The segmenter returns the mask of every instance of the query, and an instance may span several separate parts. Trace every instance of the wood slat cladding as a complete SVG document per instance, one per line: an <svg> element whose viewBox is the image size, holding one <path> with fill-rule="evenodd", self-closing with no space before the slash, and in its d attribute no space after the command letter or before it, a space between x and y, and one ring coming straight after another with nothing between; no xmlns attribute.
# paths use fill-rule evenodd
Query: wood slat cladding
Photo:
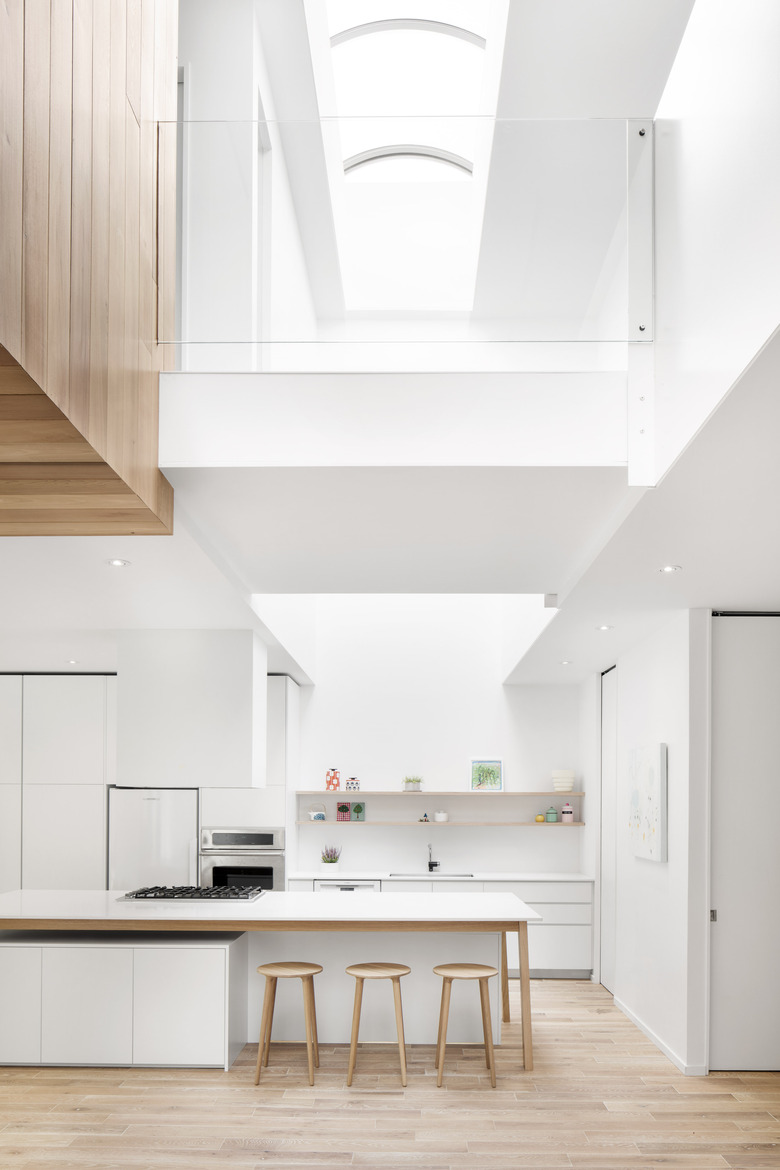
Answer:
<svg viewBox="0 0 780 1170"><path fill-rule="evenodd" d="M67 535L158 534L166 530L145 503L101 457L53 401L34 382L6 350L0 347L0 535Z"/></svg>
<svg viewBox="0 0 780 1170"><path fill-rule="evenodd" d="M177 1L173 0L8 0L0 5L0 340L0 462L3 476L0 534L164 533L172 530L173 492L157 466L159 370L170 360L157 340L162 322L173 320L175 287L175 126L158 129L159 120L176 121ZM75 465L92 465L98 490L73 491L68 475ZM9 477L9 467L35 464L35 477ZM55 508L53 494L61 483L65 501Z"/></svg>

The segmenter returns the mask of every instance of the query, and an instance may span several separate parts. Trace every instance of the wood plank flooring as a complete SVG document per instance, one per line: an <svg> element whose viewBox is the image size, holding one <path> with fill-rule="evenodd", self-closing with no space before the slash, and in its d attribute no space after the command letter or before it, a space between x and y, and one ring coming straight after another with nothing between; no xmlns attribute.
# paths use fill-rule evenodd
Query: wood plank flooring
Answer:
<svg viewBox="0 0 780 1170"><path fill-rule="evenodd" d="M532 987L535 1068L527 1074L519 1067L520 1022L505 1027L503 1046L496 1051L498 1087L491 1089L481 1048L448 1046L443 1089L436 1089L433 1045L408 1048L409 1087L401 1089L395 1046L362 1045L352 1088L346 1089L348 1046L321 1046L321 1066L310 1089L304 1045L274 1045L259 1087L252 1085L257 1047L248 1044L231 1071L196 1070L0 1068L0 1166L9 1170L130 1170L290 1168L305 1170L350 1167L384 1170L421 1166L427 1170L564 1170L692 1170L780 1168L780 1073L716 1073L706 1078L686 1078L614 1007L606 990L586 982L534 981ZM519 987L511 982L513 1014L519 1015Z"/></svg>

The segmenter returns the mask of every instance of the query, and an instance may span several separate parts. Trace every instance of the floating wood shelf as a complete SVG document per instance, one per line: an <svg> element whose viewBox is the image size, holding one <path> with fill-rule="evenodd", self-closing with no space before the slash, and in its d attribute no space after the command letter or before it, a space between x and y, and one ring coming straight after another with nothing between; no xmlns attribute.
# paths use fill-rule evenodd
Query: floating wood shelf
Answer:
<svg viewBox="0 0 780 1170"><path fill-rule="evenodd" d="M541 822L531 821L519 822L497 821L454 821L438 822L431 819L427 821L416 820L412 821L391 821L387 820L361 821L339 821L331 820L302 820L296 821L296 825L342 826L359 825L377 827L406 827L422 825L428 827L432 825L445 828L462 827L531 827L538 828L571 827L583 826L585 822Z"/></svg>

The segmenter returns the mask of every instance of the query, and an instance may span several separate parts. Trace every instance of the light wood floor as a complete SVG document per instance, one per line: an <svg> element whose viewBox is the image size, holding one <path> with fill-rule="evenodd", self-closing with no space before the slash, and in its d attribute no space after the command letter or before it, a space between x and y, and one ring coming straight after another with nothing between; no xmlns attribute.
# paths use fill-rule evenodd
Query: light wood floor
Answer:
<svg viewBox="0 0 780 1170"><path fill-rule="evenodd" d="M348 1046L323 1046L314 1088L308 1086L304 1045L274 1045L259 1088L252 1084L257 1047L248 1044L230 1073L205 1070L0 1069L0 1167L16 1170L131 1170L288 1168L316 1170L346 1166L385 1170L408 1166L434 1170L515 1170L526 1167L604 1170L686 1170L780 1168L780 1073L716 1073L707 1078L685 1078L613 1005L609 993L586 982L533 981L535 1068L530 1074L519 1069L519 1024L504 1029L504 1044L497 1051L498 1088L491 1089L481 1049L449 1047L443 1089L436 1090L433 1045L409 1048L409 1087L400 1087L397 1050L390 1046L362 1046L352 1088L346 1089ZM518 996L513 982L513 1010L519 1014Z"/></svg>

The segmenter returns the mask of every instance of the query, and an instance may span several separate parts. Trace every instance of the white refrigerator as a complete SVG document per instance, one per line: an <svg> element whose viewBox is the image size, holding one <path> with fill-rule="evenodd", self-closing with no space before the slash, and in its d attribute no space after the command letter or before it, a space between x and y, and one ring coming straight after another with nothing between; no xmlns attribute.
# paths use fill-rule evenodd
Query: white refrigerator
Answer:
<svg viewBox="0 0 780 1170"><path fill-rule="evenodd" d="M108 890L129 890L152 885L196 885L198 881L198 789L129 788L108 786Z"/></svg>

